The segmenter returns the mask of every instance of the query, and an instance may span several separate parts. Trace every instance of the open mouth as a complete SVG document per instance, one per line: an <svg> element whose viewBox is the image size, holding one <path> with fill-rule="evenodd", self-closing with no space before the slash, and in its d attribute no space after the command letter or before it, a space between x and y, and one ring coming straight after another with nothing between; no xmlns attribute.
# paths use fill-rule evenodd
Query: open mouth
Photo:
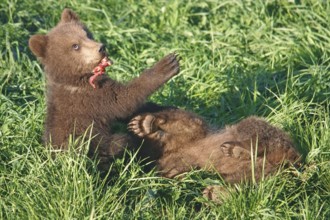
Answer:
<svg viewBox="0 0 330 220"><path fill-rule="evenodd" d="M104 74L105 72L105 68L111 65L112 65L112 61L107 57L105 56L100 62L93 70L93 75L89 78L89 82L91 86L95 89L96 88L95 84L94 80L95 82L96 77Z"/></svg>

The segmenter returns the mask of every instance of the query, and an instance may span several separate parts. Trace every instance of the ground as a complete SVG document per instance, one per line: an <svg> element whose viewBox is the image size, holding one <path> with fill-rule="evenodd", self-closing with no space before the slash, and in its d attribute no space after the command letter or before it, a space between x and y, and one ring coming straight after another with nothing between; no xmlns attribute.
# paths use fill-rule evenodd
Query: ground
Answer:
<svg viewBox="0 0 330 220"><path fill-rule="evenodd" d="M330 219L330 209L329 142L330 138L329 97L330 75L329 71L330 45L329 3L325 1L310 0L306 1L218 1L132 1L128 4L120 1L95 2L71 1L48 2L24 0L0 2L0 92L0 219L33 218L57 218L61 219L110 218L175 219L234 219L279 218ZM250 115L262 116L272 123L288 132L306 157L306 165L303 170L279 173L273 177L257 184L243 184L230 187L231 197L221 206L205 201L201 193L206 186L217 184L226 186L218 175L205 172L191 172L180 179L169 180L157 177L155 173L143 173L137 162L117 160L113 167L118 177L109 182L102 181L95 167L97 162L86 157L84 145L77 141L71 144L79 147L81 154L73 151L54 160L40 142L45 114L44 77L40 66L27 47L29 36L36 33L45 33L56 24L64 6L74 9L93 31L95 39L105 43L114 62L107 74L120 81L126 81L170 52L177 51L181 57L181 74L176 77L165 87L150 99L155 102L170 105L175 105L202 115L211 124L221 125L234 123Z"/></svg>

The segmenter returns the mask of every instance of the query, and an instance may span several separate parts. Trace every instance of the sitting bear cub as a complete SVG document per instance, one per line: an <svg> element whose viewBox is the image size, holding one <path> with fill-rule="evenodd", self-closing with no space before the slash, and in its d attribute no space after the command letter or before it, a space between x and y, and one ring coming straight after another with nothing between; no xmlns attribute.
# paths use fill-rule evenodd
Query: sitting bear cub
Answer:
<svg viewBox="0 0 330 220"><path fill-rule="evenodd" d="M162 85L179 72L179 64L175 54L170 54L127 84L122 84L111 79L103 73L106 66L111 65L111 61L107 57L104 45L93 40L92 35L80 21L77 15L69 9L65 9L62 13L60 22L46 35L35 35L30 38L29 45L31 50L40 60L44 67L46 79L47 112L45 126L44 141L59 149L66 149L70 133L76 137L82 135L92 125L92 139L90 147L90 154L97 153L102 161L106 163L114 156L120 154L126 145L140 146L132 143L132 138L126 134L113 134L110 127L115 121L128 120L136 112L142 109L150 111L162 108L153 104L145 104L146 99Z"/></svg>
<svg viewBox="0 0 330 220"><path fill-rule="evenodd" d="M288 135L281 130L271 125L264 120L260 118L252 116L234 125L230 126L218 131L212 131L206 123L201 118L194 114L186 111L175 109L177 110L167 110L154 113L148 113L139 115L132 119L128 126L130 130L138 136L144 138L150 142L153 142L153 148L149 150L159 154L153 158L156 162L157 168L163 176L171 178L195 168L202 168L208 170L216 170L227 182L236 183L246 179L254 178L258 181L263 176L272 173L284 163L294 163L298 161L300 157Z"/></svg>

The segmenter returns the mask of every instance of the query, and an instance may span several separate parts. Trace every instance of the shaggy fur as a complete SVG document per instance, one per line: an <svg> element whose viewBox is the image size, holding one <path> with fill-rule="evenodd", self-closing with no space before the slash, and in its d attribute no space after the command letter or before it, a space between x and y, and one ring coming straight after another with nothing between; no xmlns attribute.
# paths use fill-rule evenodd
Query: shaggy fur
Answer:
<svg viewBox="0 0 330 220"><path fill-rule="evenodd" d="M255 155L255 178L260 179L263 171L265 175L272 173L285 161L294 163L299 157L289 137L281 130L272 126L260 118L251 117L217 132L212 131L206 123L199 117L191 113L166 107L161 107L151 103L145 103L147 97L179 72L179 63L175 54L170 54L127 84L121 84L104 75L97 76L95 82L96 90L88 83L93 70L107 54L104 45L94 41L91 34L81 22L76 14L70 10L65 9L62 14L60 22L47 35L35 35L30 38L29 43L30 50L40 59L46 74L47 114L45 124L44 141L59 149L66 149L70 133L75 137L81 136L92 124L92 132L93 138L90 145L90 155L97 153L101 160L101 165L107 167L113 156L120 155L126 146L141 146L135 137L125 134L113 133L112 126L118 122L126 122L135 115L147 112L134 118L128 126L137 136L145 138L145 143L141 150L141 155L156 161L157 166L162 175L170 178L194 168L215 169L229 182L238 182L245 178L252 178L251 155Z"/></svg>
<svg viewBox="0 0 330 220"><path fill-rule="evenodd" d="M93 137L90 148L90 153L94 154L96 149L101 159L106 162L114 156L121 154L125 146L129 145L134 141L128 134L113 134L112 126L115 122L128 120L135 112L158 110L162 108L153 104L145 104L146 98L171 78L179 72L179 63L175 54L170 54L127 84L122 84L113 80L105 75L98 76L95 83L97 89L93 89L88 80L92 75L93 70L103 58L107 56L104 45L93 40L92 35L80 21L77 15L69 9L65 9L62 13L61 20L47 35L33 35L29 41L29 46L34 55L38 57L43 65L46 75L47 113L45 125L44 141L59 149L66 149L70 133L76 137L82 135L91 124ZM132 144L138 146L140 144Z"/></svg>
<svg viewBox="0 0 330 220"><path fill-rule="evenodd" d="M153 143L153 149L148 150L159 152L155 158L158 169L163 176L171 178L177 175L195 168L202 168L208 170L217 170L225 180L231 183L239 182L245 179L251 179L253 173L256 180L275 171L283 162L288 163L295 163L299 159L299 155L288 135L281 130L271 125L261 118L255 117L249 117L236 124L219 131L212 131L202 119L195 114L180 110L166 110L161 112L138 115L129 123L129 129L139 136ZM252 173L252 161L254 161L254 171ZM251 161L251 156L256 157L252 160Z"/></svg>

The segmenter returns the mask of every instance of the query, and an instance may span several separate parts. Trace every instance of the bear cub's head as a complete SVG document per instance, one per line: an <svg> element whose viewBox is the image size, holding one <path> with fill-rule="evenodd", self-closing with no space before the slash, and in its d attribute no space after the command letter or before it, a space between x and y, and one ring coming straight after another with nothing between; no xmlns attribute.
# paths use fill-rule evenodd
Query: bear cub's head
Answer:
<svg viewBox="0 0 330 220"><path fill-rule="evenodd" d="M33 35L29 40L29 46L34 55L39 58L45 69L47 80L51 80L52 83L81 84L80 80L86 82L93 74L93 69L99 65L102 61L107 58L106 50L104 45L93 40L93 37L86 27L80 21L77 15L69 9L65 9L62 13L60 22L46 35Z"/></svg>

